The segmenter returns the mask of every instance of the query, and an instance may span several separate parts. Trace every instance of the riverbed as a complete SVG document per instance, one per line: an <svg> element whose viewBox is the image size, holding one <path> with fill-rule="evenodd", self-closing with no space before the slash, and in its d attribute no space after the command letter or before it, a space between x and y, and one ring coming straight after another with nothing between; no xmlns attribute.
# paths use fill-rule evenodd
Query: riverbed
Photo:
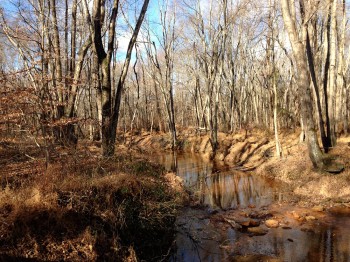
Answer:
<svg viewBox="0 0 350 262"><path fill-rule="evenodd" d="M184 208L176 220L177 232L175 245L169 261L273 261L350 261L350 218L348 212L338 212L337 214L328 212L303 209L292 205L293 195L275 181L262 178L258 174L241 172L225 166L218 166L215 162L203 160L199 155L191 154L170 154L155 155L157 162L161 163L167 171L175 172L183 181L184 186L190 191L193 199L191 205ZM274 219L278 222L278 226L274 228L267 227L264 222L269 219Z"/></svg>

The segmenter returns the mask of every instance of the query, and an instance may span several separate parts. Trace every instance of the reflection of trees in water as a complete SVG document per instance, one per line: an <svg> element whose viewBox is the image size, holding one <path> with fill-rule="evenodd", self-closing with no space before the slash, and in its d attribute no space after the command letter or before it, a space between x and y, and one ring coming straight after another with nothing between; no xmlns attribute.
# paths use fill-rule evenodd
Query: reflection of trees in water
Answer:
<svg viewBox="0 0 350 262"><path fill-rule="evenodd" d="M268 237L264 241L264 246L269 246L273 247L273 253L277 254L280 257L289 261L312 261L327 262L350 261L350 221L349 216L335 221L333 224L328 226L320 225L312 227L310 231L302 231L299 229L287 230L276 230ZM294 239L293 243L285 239Z"/></svg>
<svg viewBox="0 0 350 262"><path fill-rule="evenodd" d="M175 151L174 151L172 155L171 162L170 171L171 169L171 171L176 173L177 171L177 165L178 167L177 160L177 155Z"/></svg>
<svg viewBox="0 0 350 262"><path fill-rule="evenodd" d="M282 261L302 262L306 261L315 262L350 262L350 226L343 228L335 228L331 226L323 228L319 226L312 228L317 232L306 232L299 229L293 229L287 230L280 228L271 230L270 233L264 236L249 238L244 237L244 233L240 233L232 235L226 234L227 231L222 232L221 238L219 242L231 246L230 252L229 256L255 254L259 254L263 257L264 255L278 258ZM194 241L194 239L182 233L177 240L178 252L172 261L211 261L216 262L227 261L224 259L227 255L227 250L219 247L216 242L204 241ZM207 232L207 227L206 229L200 232ZM257 259L254 261L263 261ZM191 226L193 222L191 219Z"/></svg>
<svg viewBox="0 0 350 262"><path fill-rule="evenodd" d="M304 261L331 262L350 262L350 222L349 218L345 218L346 220L331 226L314 225L309 231L304 231L299 228L295 228L288 230L281 228L271 230L267 235L250 239L250 241L243 240L239 246L233 248L232 254L251 254L257 251L261 254L272 255L277 257L285 261L295 261L300 262Z"/></svg>
<svg viewBox="0 0 350 262"><path fill-rule="evenodd" d="M318 261L337 261L335 260L334 260L334 256L333 252L334 246L334 237L333 230L330 228L326 229L321 235L320 248L320 260Z"/></svg>
<svg viewBox="0 0 350 262"><path fill-rule="evenodd" d="M207 204L225 209L230 207L245 206L252 204L259 206L269 204L273 199L272 193L273 189L264 181L252 175L236 172L232 173L224 172L220 173L212 163L206 163L200 158L195 156L167 154L159 157L159 162L164 164L167 170L175 172L184 179L184 183L190 189L196 191L197 196L201 204ZM254 238L253 241L245 242L241 242L245 245L239 245L234 252L241 254L249 254L254 253L257 249L262 254L273 254L287 261L319 261L323 262L350 261L350 219L346 218L334 224L335 227L321 227L314 228L317 232L305 232L298 229L285 230L281 228L271 231L267 236ZM217 245L207 245L203 243L199 247L197 242L183 234L177 243L180 252L175 256L173 261L176 261L176 257L183 261L196 261L200 258L212 257L211 261L221 261L225 251L217 247ZM229 236L224 235L224 239L227 240ZM278 197L274 200L278 201ZM233 242L237 242L236 238Z"/></svg>
<svg viewBox="0 0 350 262"><path fill-rule="evenodd" d="M267 184L253 176L247 174L235 172L236 173L230 174L221 173L213 174L207 178L208 201L210 205L219 207L223 209L234 207L243 206L247 206L251 204L258 205L267 204L270 202L265 198L270 194L271 190Z"/></svg>
<svg viewBox="0 0 350 262"><path fill-rule="evenodd" d="M314 258L318 261L332 262L343 261L350 261L350 246L349 227L345 227L344 222L338 224L336 228L333 226L327 228L320 234L319 241L319 246L320 244L318 256ZM349 218L345 218L349 224Z"/></svg>
<svg viewBox="0 0 350 262"><path fill-rule="evenodd" d="M183 178L185 186L192 190L194 190L201 204L208 204L212 206L216 206L223 209L240 206L246 206L250 204L258 205L263 204L268 204L269 202L262 198L268 194L271 190L267 184L251 175L237 172L231 173L220 173L214 163L204 163L202 159L198 159L194 157L188 158L184 156L171 155L167 162L167 169L177 173L177 175Z"/></svg>

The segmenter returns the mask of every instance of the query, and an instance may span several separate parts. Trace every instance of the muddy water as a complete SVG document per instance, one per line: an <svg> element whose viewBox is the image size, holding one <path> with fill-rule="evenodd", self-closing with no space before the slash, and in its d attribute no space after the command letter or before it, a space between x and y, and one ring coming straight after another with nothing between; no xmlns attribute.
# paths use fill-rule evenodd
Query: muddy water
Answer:
<svg viewBox="0 0 350 262"><path fill-rule="evenodd" d="M176 155L166 154L156 157L158 162L164 165L167 170L176 172L184 181L185 186L194 194L198 202L191 207L185 208L177 220L177 227L176 246L169 261L173 262L178 261L288 261L350 261L350 219L347 215L343 216L335 215L326 221L314 222L310 227L300 226L291 227L287 226L272 229L265 228L267 234L260 236L254 236L228 226L225 221L213 222L213 216L224 215L231 210L247 212L246 210L263 212L268 209L269 205L278 203L283 197L283 192L275 185L271 181L267 181L253 174L247 174L216 167L212 162L203 161L199 156L184 154Z"/></svg>
<svg viewBox="0 0 350 262"><path fill-rule="evenodd" d="M199 204L203 206L207 206L215 210L224 210L241 207L253 206L266 206L275 200L276 194L271 184L257 176L237 171L233 172L224 167L218 167L212 162L204 161L199 155L184 154L176 155L168 154L166 155L158 156L158 162L162 163L168 171L173 171L183 179L184 184L192 193L196 195L196 199L199 199Z"/></svg>

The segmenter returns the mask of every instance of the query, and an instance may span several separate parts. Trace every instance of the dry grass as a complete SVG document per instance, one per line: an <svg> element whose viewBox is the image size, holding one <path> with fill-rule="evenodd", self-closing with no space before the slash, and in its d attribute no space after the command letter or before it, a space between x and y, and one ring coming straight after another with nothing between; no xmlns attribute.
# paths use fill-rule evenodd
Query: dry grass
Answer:
<svg viewBox="0 0 350 262"><path fill-rule="evenodd" d="M280 180L288 184L292 189L294 193L302 197L302 201L310 203L310 204L321 203L325 205L331 206L338 202L350 202L350 188L349 184L350 180L350 159L349 148L350 137L344 137L339 139L336 147L330 151L328 158L332 158L343 165L344 165L345 169L342 173L336 175L314 169L310 160L309 160L307 148L305 144L299 144L294 142L297 141L290 137L288 142L283 144L288 148L288 155L286 155L281 159L273 158L258 168L256 172L262 175Z"/></svg>
<svg viewBox="0 0 350 262"><path fill-rule="evenodd" d="M0 193L0 260L16 261L24 258L49 261L67 260L72 261L134 261L138 258L150 261L160 259L161 255L166 253L173 240L175 217L180 198L167 184L163 176L163 169L129 153L119 152L117 157L106 160L99 159L99 149L93 145L83 145L74 150L61 148L46 170L44 156L33 149L30 153L32 158L25 157L28 151L18 149L16 143L0 147L2 189Z"/></svg>

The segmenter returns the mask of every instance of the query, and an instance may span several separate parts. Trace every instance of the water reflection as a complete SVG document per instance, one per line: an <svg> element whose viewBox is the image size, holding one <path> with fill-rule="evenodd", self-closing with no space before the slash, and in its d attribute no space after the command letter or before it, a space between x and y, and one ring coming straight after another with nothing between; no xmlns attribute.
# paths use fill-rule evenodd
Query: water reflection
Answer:
<svg viewBox="0 0 350 262"><path fill-rule="evenodd" d="M297 229L287 230L279 228L268 231L270 232L266 235L253 238L229 228L226 232L221 232L222 236L218 238L211 240L204 239L196 242L181 230L177 236L177 249L169 261L211 261L215 262L226 261L237 261L233 259L245 255L253 255L251 259L243 261L271 261L262 257L272 258L270 257L281 259L277 261L290 261L294 262L315 261L325 262L350 261L349 248L349 232L345 232L340 236L332 236L333 230L323 228L318 232L305 232ZM190 231L200 239L202 233L198 231L196 232Z"/></svg>
<svg viewBox="0 0 350 262"><path fill-rule="evenodd" d="M275 229L270 229L266 235L253 237L231 228L224 230L219 226L211 224L207 210L187 208L177 219L178 231L176 239L176 249L170 259L171 262L184 261L208 261L217 262L226 261L283 261L300 262L305 261L336 262L350 261L350 218L345 216L335 216L325 225L319 225L306 230L301 227L290 229L279 228ZM157 157L157 161L163 164L168 171L173 171L183 178L185 186L196 194L201 204L222 209L245 207L252 205L259 207L267 205L278 200L270 183L253 175L225 170L220 170L211 162L204 161L197 155L176 155L168 154ZM239 256L250 255L249 259L239 260ZM278 260L271 260L272 256Z"/></svg>
<svg viewBox="0 0 350 262"><path fill-rule="evenodd" d="M198 156L184 154L180 155L172 154L158 156L158 162L162 163L168 171L176 172L183 180L185 186L194 192L202 205L207 205L214 208L227 209L241 207L246 207L250 205L259 206L270 204L273 199L273 192L270 185L265 181L258 177L248 174L236 171L223 171L212 162L206 162Z"/></svg>
<svg viewBox="0 0 350 262"><path fill-rule="evenodd" d="M223 209L252 206L253 205L258 206L262 206L272 203L272 188L264 181L251 175L237 172L225 172L223 173L217 173L210 176L206 179L207 192L203 192L202 195L203 203L208 204L213 207L218 207Z"/></svg>

